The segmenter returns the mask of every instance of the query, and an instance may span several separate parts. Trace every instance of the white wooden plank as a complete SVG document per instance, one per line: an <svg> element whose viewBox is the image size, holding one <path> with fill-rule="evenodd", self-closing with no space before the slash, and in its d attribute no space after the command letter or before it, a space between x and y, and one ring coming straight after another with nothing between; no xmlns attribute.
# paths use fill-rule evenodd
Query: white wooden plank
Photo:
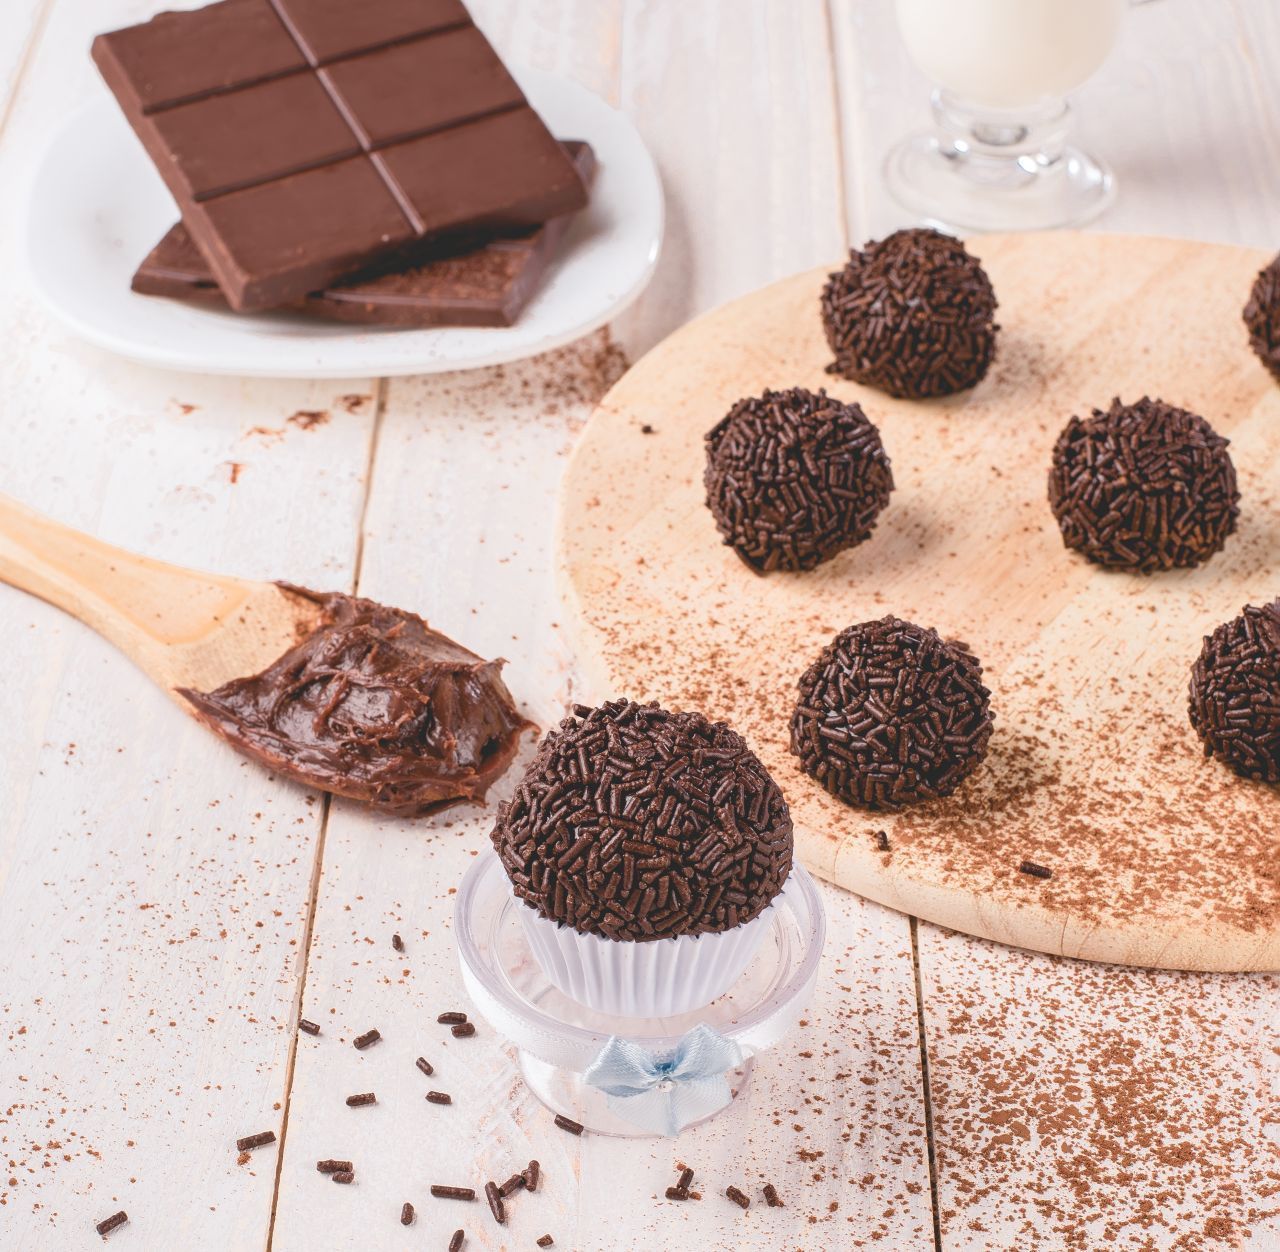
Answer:
<svg viewBox="0 0 1280 1252"><path fill-rule="evenodd" d="M922 924L919 937L944 1248L951 1250L1014 1247L1030 1249L1280 1247L1280 1178L1275 1120L1280 1074L1274 1034L1280 1015L1280 979L1273 975L1236 976L1194 975L1076 963L1006 948Z"/></svg>
<svg viewBox="0 0 1280 1252"><path fill-rule="evenodd" d="M237 1166L234 1138L281 1124L311 877L323 806L299 789L276 782L211 738L108 646L48 606L0 587L0 646L7 658L0 750L0 1088L0 1244L26 1249L100 1247L93 1224L123 1206L133 1220L112 1237L116 1247L249 1247L265 1244L273 1193L275 1149ZM0 383L6 401L0 431L0 489L103 538L173 561L259 577L285 576L323 586L350 586L374 408L371 383L261 383L164 374L132 366L79 343L51 322L25 287L5 283L0 308ZM34 58L0 148L0 181L17 187L55 125L98 85L86 52L93 31L134 19L155 6L142 0L59 0ZM0 203L3 272L15 275L21 203L11 197ZM287 419L303 409L329 413L309 430Z"/></svg>
<svg viewBox="0 0 1280 1252"><path fill-rule="evenodd" d="M0 132L2 132L12 98L39 39L44 19L53 0L7 0L4 19L0 24Z"/></svg>
<svg viewBox="0 0 1280 1252"><path fill-rule="evenodd" d="M1280 10L1266 0L1242 0L1228 4L1151 3L1128 12L1119 45L1099 72L1073 95L1078 143L1112 164L1120 190L1116 204L1094 224L1093 229L1186 236L1265 247L1278 246L1276 207L1280 194L1280 81L1273 69L1280 44ZM838 59L852 239L876 237L913 221L890 197L879 174L885 153L903 134L929 126L929 81L911 64L896 28L893 5L872 0L831 0Z"/></svg>

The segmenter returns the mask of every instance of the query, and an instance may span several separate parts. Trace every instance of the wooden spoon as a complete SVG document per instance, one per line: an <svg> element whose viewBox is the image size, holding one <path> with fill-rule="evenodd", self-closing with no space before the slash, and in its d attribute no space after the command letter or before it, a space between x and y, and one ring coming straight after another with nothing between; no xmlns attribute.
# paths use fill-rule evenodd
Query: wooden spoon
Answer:
<svg viewBox="0 0 1280 1252"><path fill-rule="evenodd" d="M189 713L193 707L174 690L180 686L208 692L230 680L258 673L320 624L321 606L273 584L199 572L129 553L46 518L0 494L0 580L46 600L87 624L126 654Z"/></svg>

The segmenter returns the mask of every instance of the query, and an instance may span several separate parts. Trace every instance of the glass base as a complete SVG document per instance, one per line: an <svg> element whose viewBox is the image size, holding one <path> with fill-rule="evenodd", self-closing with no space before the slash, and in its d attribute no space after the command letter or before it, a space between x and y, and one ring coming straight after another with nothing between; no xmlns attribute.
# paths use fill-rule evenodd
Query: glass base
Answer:
<svg viewBox="0 0 1280 1252"><path fill-rule="evenodd" d="M1114 200L1116 183L1108 166L1067 144L1052 161L1038 162L1024 154L1002 158L967 152L933 132L908 137L893 148L886 158L884 172L889 191L899 203L939 228L967 231L1030 231L1083 225L1104 211Z"/></svg>

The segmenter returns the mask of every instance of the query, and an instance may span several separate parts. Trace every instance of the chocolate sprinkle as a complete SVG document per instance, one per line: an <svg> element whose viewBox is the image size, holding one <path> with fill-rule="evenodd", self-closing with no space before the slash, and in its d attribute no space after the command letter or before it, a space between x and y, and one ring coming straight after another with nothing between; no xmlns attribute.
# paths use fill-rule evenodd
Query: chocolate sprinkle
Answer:
<svg viewBox="0 0 1280 1252"><path fill-rule="evenodd" d="M353 1042L353 1046L358 1050L363 1050L382 1039L379 1030L372 1029L358 1037Z"/></svg>
<svg viewBox="0 0 1280 1252"><path fill-rule="evenodd" d="M706 436L705 498L722 538L748 567L758 572L810 570L869 537L894 487L892 471L878 431L858 406L799 388L740 400Z"/></svg>
<svg viewBox="0 0 1280 1252"><path fill-rule="evenodd" d="M306 1019L301 1019L298 1024L300 1030L309 1035L317 1037L320 1033L320 1029L319 1025Z"/></svg>
<svg viewBox="0 0 1280 1252"><path fill-rule="evenodd" d="M391 942L393 949L397 952L402 953L405 949L402 937L397 933L393 933Z"/></svg>
<svg viewBox="0 0 1280 1252"><path fill-rule="evenodd" d="M553 1246L554 1240L552 1236L548 1233L541 1236L535 1241L537 1246L541 1248L545 1248Z"/></svg>
<svg viewBox="0 0 1280 1252"><path fill-rule="evenodd" d="M806 773L839 798L853 805L888 810L951 794L984 760L992 731L988 689L981 684L982 667L964 644L942 640L936 631L891 617L850 627L836 636L799 680L799 699L791 720L791 748Z"/></svg>
<svg viewBox="0 0 1280 1252"><path fill-rule="evenodd" d="M345 1103L350 1107L361 1107L371 1105L376 1103L376 1096L372 1091L367 1093L354 1094L347 1097Z"/></svg>
<svg viewBox="0 0 1280 1252"><path fill-rule="evenodd" d="M352 1172L354 1167L351 1161L331 1159L324 1159L317 1162L317 1171L323 1173L330 1174L338 1172Z"/></svg>
<svg viewBox="0 0 1280 1252"><path fill-rule="evenodd" d="M452 1101L451 1095L443 1092L432 1090L427 1093L426 1100L431 1103L438 1105L450 1105Z"/></svg>
<svg viewBox="0 0 1280 1252"><path fill-rule="evenodd" d="M526 1189L531 1193L536 1191L540 1180L540 1163L536 1158L529 1162L524 1171L524 1181Z"/></svg>
<svg viewBox="0 0 1280 1252"><path fill-rule="evenodd" d="M525 1178L523 1173L516 1173L509 1178L498 1188L498 1192L501 1197L505 1199L518 1190L525 1187Z"/></svg>
<svg viewBox="0 0 1280 1252"><path fill-rule="evenodd" d="M473 1023L466 1022L456 1024L451 1027L451 1034L455 1037L461 1038L473 1036L476 1032L476 1028Z"/></svg>
<svg viewBox="0 0 1280 1252"><path fill-rule="evenodd" d="M881 852L890 852L890 842L886 831L881 830L876 832L876 842L877 850Z"/></svg>
<svg viewBox="0 0 1280 1252"><path fill-rule="evenodd" d="M694 1176L693 1168L683 1167L676 1185L679 1189L687 1193Z"/></svg>
<svg viewBox="0 0 1280 1252"><path fill-rule="evenodd" d="M104 1237L128 1221L127 1213L123 1209L96 1224L96 1233Z"/></svg>
<svg viewBox="0 0 1280 1252"><path fill-rule="evenodd" d="M348 1185L354 1181L354 1171L348 1170L335 1172L331 1176L331 1181L337 1184Z"/></svg>
<svg viewBox="0 0 1280 1252"><path fill-rule="evenodd" d="M1052 877L1052 870L1044 866L1029 860L1024 860L1019 867L1019 873L1040 879L1047 880Z"/></svg>
<svg viewBox="0 0 1280 1252"><path fill-rule="evenodd" d="M618 701L594 709L580 706L543 740L512 800L501 808L491 837L519 898L549 918L584 932L621 940L641 941L730 930L756 917L781 891L792 862L792 821L780 790L738 734L695 713L671 713L657 706Z"/></svg>
<svg viewBox="0 0 1280 1252"><path fill-rule="evenodd" d="M438 1015L437 1020L438 1024L445 1024L449 1025L466 1023L468 1019L466 1012L456 1011L446 1011Z"/></svg>
<svg viewBox="0 0 1280 1252"><path fill-rule="evenodd" d="M863 251L852 250L844 270L831 274L822 294L821 309L826 338L836 358L828 371L877 388L897 398L928 398L943 396L972 387L984 377L994 357L998 327L993 321L997 304L992 286L979 261L968 253L963 242L930 229L900 230L880 241L869 242Z"/></svg>
<svg viewBox="0 0 1280 1252"><path fill-rule="evenodd" d="M1094 410L1090 419L1071 418L1055 443L1049 480L1049 501L1065 544L1099 566L1147 571L1196 567L1222 548L1237 526L1239 491L1227 440L1216 433L1203 417L1145 396L1131 406L1114 399L1108 411Z"/></svg>
<svg viewBox="0 0 1280 1252"><path fill-rule="evenodd" d="M419 1057L415 1062L416 1067L426 1076L431 1076L434 1072L433 1066L423 1057Z"/></svg>
<svg viewBox="0 0 1280 1252"><path fill-rule="evenodd" d="M476 1193L472 1188L435 1184L430 1186L430 1192L433 1197L470 1201L475 1201Z"/></svg>
<svg viewBox="0 0 1280 1252"><path fill-rule="evenodd" d="M764 1184L763 1190L763 1194L768 1207L785 1207L775 1187L772 1183Z"/></svg>
<svg viewBox="0 0 1280 1252"><path fill-rule="evenodd" d="M1273 783L1280 782L1280 599L1263 607L1246 606L1242 613L1207 636L1190 676L1189 720L1204 744L1205 756L1218 757L1244 778Z"/></svg>
<svg viewBox="0 0 1280 1252"><path fill-rule="evenodd" d="M1280 381L1280 256L1278 256L1258 274L1243 312L1243 318L1249 333L1250 346L1271 373Z"/></svg>
<svg viewBox="0 0 1280 1252"><path fill-rule="evenodd" d="M457 1229L451 1237L448 1247L448 1252L460 1252L465 1241L465 1233L463 1229Z"/></svg>
<svg viewBox="0 0 1280 1252"><path fill-rule="evenodd" d="M506 1224L506 1213L505 1204L497 1186L492 1180L485 1183L485 1196L495 1220L498 1224Z"/></svg>
<svg viewBox="0 0 1280 1252"><path fill-rule="evenodd" d="M413 1224L415 1216L414 1206L409 1202L405 1202L402 1206L400 1220L401 1226L408 1226Z"/></svg>
<svg viewBox="0 0 1280 1252"><path fill-rule="evenodd" d="M676 1186L670 1186L666 1188L665 1195L666 1199L677 1201L686 1201L689 1197L689 1193L687 1189Z"/></svg>
<svg viewBox="0 0 1280 1252"><path fill-rule="evenodd" d="M274 1142L276 1138L274 1131L266 1131L241 1138L236 1141L236 1147L238 1151L245 1152Z"/></svg>
<svg viewBox="0 0 1280 1252"><path fill-rule="evenodd" d="M584 1126L580 1123L573 1120L561 1114L557 1114L554 1119L554 1124L558 1127L574 1135L580 1136L584 1130Z"/></svg>
<svg viewBox="0 0 1280 1252"><path fill-rule="evenodd" d="M740 1208L746 1210L750 1205L750 1198L735 1186L731 1185L726 1188L725 1195Z"/></svg>

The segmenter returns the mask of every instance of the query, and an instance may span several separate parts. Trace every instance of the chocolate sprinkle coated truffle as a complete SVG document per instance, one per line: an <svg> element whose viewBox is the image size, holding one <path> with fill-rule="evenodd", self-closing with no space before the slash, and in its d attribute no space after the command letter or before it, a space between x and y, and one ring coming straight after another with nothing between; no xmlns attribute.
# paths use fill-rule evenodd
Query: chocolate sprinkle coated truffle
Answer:
<svg viewBox="0 0 1280 1252"><path fill-rule="evenodd" d="M920 399L944 396L976 385L986 374L994 355L998 328L993 319L997 304L991 284L979 261L969 254L961 241L928 229L917 228L898 231L881 241L870 242L861 253L853 249L844 269L831 275L822 295L821 308L826 337L836 358L828 371L877 388L895 397Z"/></svg>
<svg viewBox="0 0 1280 1252"><path fill-rule="evenodd" d="M800 388L740 400L706 436L707 463L704 475L708 506L725 541L749 567L762 574L775 570L810 570L869 537L894 488L892 473L878 431L857 404L849 404Z"/></svg>
<svg viewBox="0 0 1280 1252"><path fill-rule="evenodd" d="M1271 783L1280 782L1280 600L1261 608L1246 605L1242 613L1207 636L1191 674L1189 709L1190 721L1203 742L1206 756L1217 756L1243 777Z"/></svg>
<svg viewBox="0 0 1280 1252"><path fill-rule="evenodd" d="M781 891L792 862L792 822L780 790L740 735L695 713L671 713L657 706L618 701L597 708L579 707L544 739L513 799L501 808L491 839L519 897L550 919L605 938L640 941L729 930L756 917Z"/></svg>
<svg viewBox="0 0 1280 1252"><path fill-rule="evenodd" d="M881 620L852 626L838 634L799 680L799 699L791 720L791 748L805 772L840 799L869 809L891 809L951 794L984 759L992 731L989 692L981 683L981 665L964 644L942 640L936 632L890 616Z"/></svg>
<svg viewBox="0 0 1280 1252"><path fill-rule="evenodd" d="M1278 256L1258 274L1243 312L1243 318L1249 333L1250 346L1271 373L1280 381L1280 256Z"/></svg>
<svg viewBox="0 0 1280 1252"><path fill-rule="evenodd" d="M1145 571L1195 567L1223 548L1226 538L1234 532L1239 511L1237 482L1226 439L1218 435L1203 417L1145 396L1132 406L1114 399L1109 411L1095 410L1088 419L1072 418L1056 441L1049 478L1049 501L1066 545L1100 566Z"/></svg>

